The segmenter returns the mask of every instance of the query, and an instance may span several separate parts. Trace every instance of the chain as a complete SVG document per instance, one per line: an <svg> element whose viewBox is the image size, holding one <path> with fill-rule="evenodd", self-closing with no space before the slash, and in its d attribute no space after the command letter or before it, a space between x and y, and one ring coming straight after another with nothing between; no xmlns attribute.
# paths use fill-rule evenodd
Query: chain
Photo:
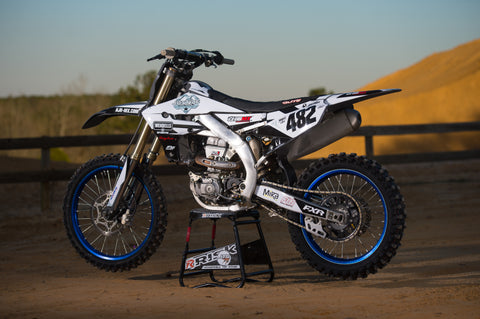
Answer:
<svg viewBox="0 0 480 319"><path fill-rule="evenodd" d="M265 204L260 204L260 206L261 206L269 212L269 216L274 217L274 216L279 218L295 226L299 227L308 231L308 229L304 226L298 223L293 221L282 215L273 209L269 207L264 205Z"/></svg>
<svg viewBox="0 0 480 319"><path fill-rule="evenodd" d="M323 191L304 189L290 186L277 183L268 181L262 181L262 185L263 184L269 185L289 190L302 192L307 193L311 193L323 195L338 194L346 195L350 197L350 195L346 193L338 191Z"/></svg>

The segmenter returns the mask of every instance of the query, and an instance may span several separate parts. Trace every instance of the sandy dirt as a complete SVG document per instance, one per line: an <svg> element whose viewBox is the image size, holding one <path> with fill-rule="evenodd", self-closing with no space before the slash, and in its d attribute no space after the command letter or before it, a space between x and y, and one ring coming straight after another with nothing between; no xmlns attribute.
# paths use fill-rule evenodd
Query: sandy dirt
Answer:
<svg viewBox="0 0 480 319"><path fill-rule="evenodd" d="M188 211L196 206L188 193L188 187L178 183L179 177L159 177L169 201L169 223L165 239L160 248L145 264L129 272L109 273L96 269L82 260L70 245L63 228L61 203L66 183L53 184L53 205L50 212L41 214L38 184L0 184L0 269L2 277L0 284L0 318L267 318L480 318L480 237L478 229L480 220L480 160L452 162L394 165L387 166L390 172L395 177L407 202L407 226L401 246L391 263L377 273L365 279L350 281L331 279L313 270L301 259L290 241L286 225L262 212L262 223L275 270L275 280L270 283L248 283L241 289L212 288L194 289L179 287L178 277L182 252L184 248ZM227 234L230 229L227 225L219 227L219 232ZM207 232L199 227L199 234Z"/></svg>

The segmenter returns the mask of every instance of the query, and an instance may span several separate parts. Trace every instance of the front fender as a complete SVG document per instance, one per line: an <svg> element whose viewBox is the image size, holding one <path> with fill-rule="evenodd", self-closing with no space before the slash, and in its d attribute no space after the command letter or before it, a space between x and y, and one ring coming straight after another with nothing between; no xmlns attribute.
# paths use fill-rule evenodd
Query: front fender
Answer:
<svg viewBox="0 0 480 319"><path fill-rule="evenodd" d="M139 116L141 109L147 104L146 100L141 102L137 102L119 105L111 107L101 111L94 114L86 121L82 127L82 129L90 128L98 125L108 118L115 116Z"/></svg>

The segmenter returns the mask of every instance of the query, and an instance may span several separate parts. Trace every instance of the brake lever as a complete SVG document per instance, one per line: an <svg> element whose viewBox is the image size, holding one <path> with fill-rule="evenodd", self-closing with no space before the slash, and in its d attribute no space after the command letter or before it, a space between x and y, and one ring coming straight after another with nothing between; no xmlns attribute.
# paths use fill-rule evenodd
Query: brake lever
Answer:
<svg viewBox="0 0 480 319"><path fill-rule="evenodd" d="M168 48L163 50L157 55L151 58L147 59L147 62L158 59L158 60L165 59L163 58L171 59L175 58L176 54L176 50L174 48L170 47Z"/></svg>
<svg viewBox="0 0 480 319"><path fill-rule="evenodd" d="M147 62L149 62L153 60L157 60L156 59L160 60L166 57L161 54L163 53L161 53L157 55L148 59L147 58Z"/></svg>

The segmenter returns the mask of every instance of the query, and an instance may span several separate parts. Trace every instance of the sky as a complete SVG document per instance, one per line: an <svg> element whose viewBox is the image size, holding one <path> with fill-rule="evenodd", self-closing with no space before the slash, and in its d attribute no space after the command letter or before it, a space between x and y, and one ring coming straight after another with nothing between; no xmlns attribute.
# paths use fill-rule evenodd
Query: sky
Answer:
<svg viewBox="0 0 480 319"><path fill-rule="evenodd" d="M293 1L231 0L215 1L109 0L0 0L0 97L24 95L50 95L66 93L112 93L134 82L135 76L160 67L160 62L145 62L166 47L218 50L226 57L234 59L235 65L197 69L193 79L205 81L218 90L233 96L254 100L277 100L305 96L311 88L322 87L339 92L353 91L377 79L413 64L433 53L447 50L480 37L480 0L382 0Z"/></svg>

